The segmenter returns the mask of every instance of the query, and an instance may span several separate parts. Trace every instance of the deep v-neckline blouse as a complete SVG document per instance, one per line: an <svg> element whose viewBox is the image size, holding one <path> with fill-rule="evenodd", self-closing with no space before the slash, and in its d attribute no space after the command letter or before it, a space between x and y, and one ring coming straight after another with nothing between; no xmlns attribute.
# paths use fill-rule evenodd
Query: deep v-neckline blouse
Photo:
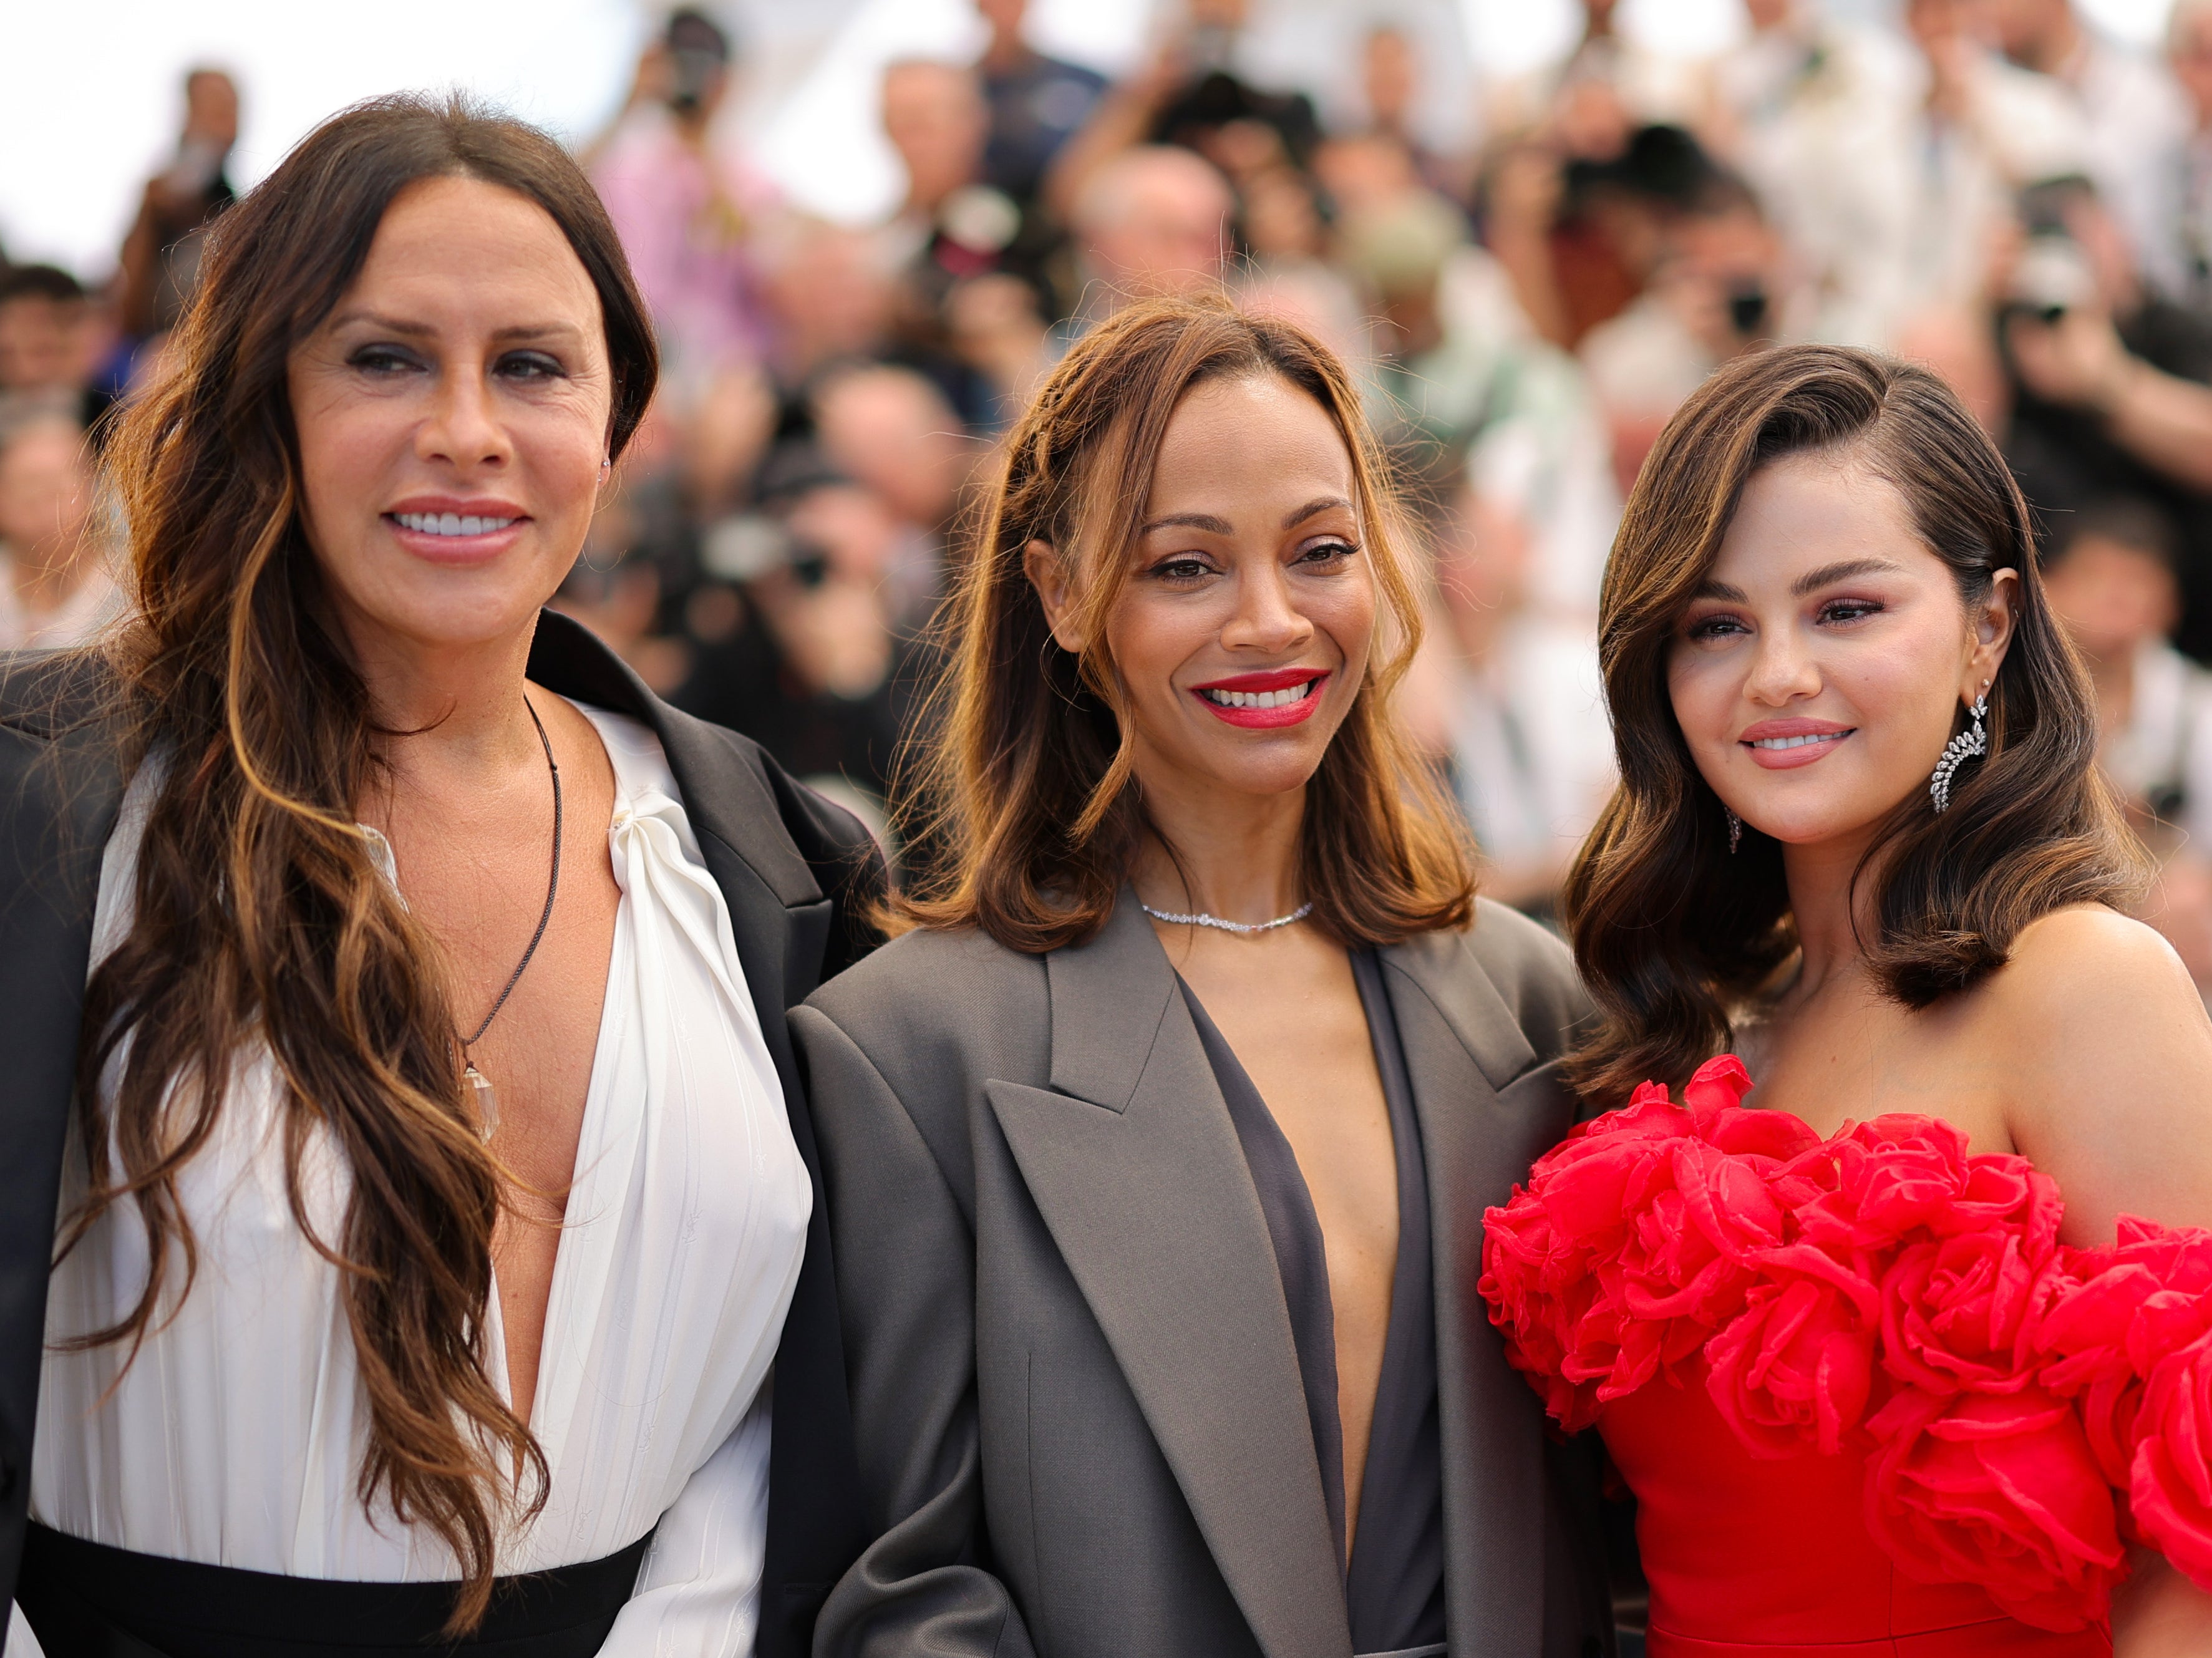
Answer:
<svg viewBox="0 0 2212 1658"><path fill-rule="evenodd" d="M1408 1070L1379 963L1371 950L1351 957L1393 1133L1399 1209L1398 1254L1354 1544L1344 1571L1346 1608L1356 1653L1419 1658L1443 1651L1446 1631L1443 1472L1430 1218L1425 1165ZM1332 1531L1342 1559L1346 1515L1334 1316L1323 1237L1308 1187L1291 1147L1249 1074L1188 983L1177 978L1246 1161L1276 1256Z"/></svg>
<svg viewBox="0 0 2212 1658"><path fill-rule="evenodd" d="M634 1600L607 1650L709 1617L708 1644L749 1639L763 1533L768 1440L763 1388L798 1274L811 1197L720 894L707 872L659 742L640 722L579 704L605 744L617 783L609 844L621 896L575 1169L550 1294L532 1426L551 1470L549 1501L535 1521L502 1539L498 1570L510 1574L602 1558L660 1526ZM30 1494L33 1518L69 1534L127 1550L267 1572L349 1580L423 1581L455 1576L454 1562L430 1533L365 1510L356 1493L366 1409L335 1271L301 1239L285 1194L272 1066L264 1049L245 1056L213 1139L184 1169L180 1195L201 1249L197 1284L125 1370L121 1347L46 1354ZM49 1344L114 1321L145 1280L145 1236L130 1205L112 1208L54 1273L49 1300ZM141 775L104 855L95 920L94 963L124 935L150 779ZM307 1210L325 1238L339 1237L349 1177L326 1139L312 1136L301 1171ZM505 1348L495 1293L483 1340L492 1376L506 1387ZM84 1187L81 1162L65 1175L64 1214Z"/></svg>

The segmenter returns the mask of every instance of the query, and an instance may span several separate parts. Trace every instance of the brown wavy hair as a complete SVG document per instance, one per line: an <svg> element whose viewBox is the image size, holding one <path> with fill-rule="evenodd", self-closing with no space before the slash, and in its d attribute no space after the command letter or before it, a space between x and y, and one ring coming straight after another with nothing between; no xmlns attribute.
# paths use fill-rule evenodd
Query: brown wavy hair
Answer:
<svg viewBox="0 0 2212 1658"><path fill-rule="evenodd" d="M1917 788L1891 813L1853 877L1874 884L1864 955L1883 992L1913 1010L1978 983L2003 964L2021 929L2057 908L2088 901L2123 906L2141 889L2142 858L2094 763L2097 725L2086 676L2048 606L2035 564L2030 512L2001 454L1951 391L1928 370L1857 349L1802 345L1743 357L1716 372L1671 419L1644 467L1627 504L1601 593L1600 655L1622 780L1568 875L1562 904L1582 972L1605 1017L1597 1034L1570 1059L1569 1074L1593 1102L1613 1104L1646 1078L1677 1084L1731 1041L1730 1009L1757 993L1796 949L1779 843L1746 824L1739 853L1731 856L1723 804L1698 771L1674 713L1666 678L1669 650L1686 608L1710 571L1750 476L1784 456L1822 451L1847 456L1897 489L1924 544L1949 568L1964 605L1982 602L2001 569L2018 574L2014 635L1989 695L1988 756L1961 769L1942 816Z"/></svg>
<svg viewBox="0 0 2212 1658"><path fill-rule="evenodd" d="M355 805L379 774L379 738L363 682L340 641L301 522L299 451L286 381L289 354L327 317L362 265L388 204L410 184L436 177L476 178L530 198L558 224L597 288L614 377L609 453L619 456L646 410L658 374L654 340L613 228L583 173L551 138L464 104L397 96L349 108L314 131L211 232L200 294L171 342L167 372L116 428L109 462L129 531L137 610L107 649L124 765L157 764L136 872L131 930L90 979L79 1056L78 1110L91 1183L61 1237L64 1255L112 1205L131 1200L149 1234L150 1274L129 1315L77 1344L139 1343L193 1283L198 1251L178 1194L180 1171L208 1143L250 1047L264 1045L281 1079L283 1145L290 1210L308 1242L337 1267L369 1418L359 1496L442 1539L465 1572L451 1628L473 1628L488 1602L501 1523L544 1503L543 1453L490 1380L483 1348L501 1173L464 1108L456 1029L432 943L376 872L355 824ZM319 1138L342 1157L351 1182L340 1236L319 1236L301 1189L301 1159Z"/></svg>
<svg viewBox="0 0 2212 1658"><path fill-rule="evenodd" d="M1352 459L1356 504L1386 616L1376 658L1307 791L1298 869L1316 924L1348 946L1386 943L1468 920L1475 887L1471 853L1451 809L1389 715L1389 697L1419 641L1419 605L1402 560L1402 513L1346 372L1327 347L1293 325L1239 313L1224 301L1158 299L1133 305L1083 337L1043 386L1006 442L1004 466L941 623L950 659L929 740L905 758L907 818L932 858L895 905L895 926L978 926L1008 948L1036 953L1088 940L1109 919L1149 823L1133 774L1133 733L1118 673L1103 642L1143 524L1147 491L1170 416L1192 388L1217 379L1274 376L1306 392L1331 416ZM1023 561L1030 541L1043 542L1072 567L1085 650L1071 653L1056 642Z"/></svg>

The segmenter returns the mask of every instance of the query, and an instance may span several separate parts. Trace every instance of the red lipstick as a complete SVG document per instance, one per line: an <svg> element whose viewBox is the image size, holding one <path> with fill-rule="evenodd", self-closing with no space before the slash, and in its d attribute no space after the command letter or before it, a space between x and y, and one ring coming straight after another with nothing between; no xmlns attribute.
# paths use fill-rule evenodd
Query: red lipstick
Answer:
<svg viewBox="0 0 2212 1658"><path fill-rule="evenodd" d="M1223 677L1190 688L1192 694L1206 710L1229 725L1248 729L1275 729L1296 725L1309 718L1318 706L1328 671L1305 668L1285 668ZM1270 699L1269 706L1261 706L1258 699ZM1209 692L1236 701L1219 701Z"/></svg>

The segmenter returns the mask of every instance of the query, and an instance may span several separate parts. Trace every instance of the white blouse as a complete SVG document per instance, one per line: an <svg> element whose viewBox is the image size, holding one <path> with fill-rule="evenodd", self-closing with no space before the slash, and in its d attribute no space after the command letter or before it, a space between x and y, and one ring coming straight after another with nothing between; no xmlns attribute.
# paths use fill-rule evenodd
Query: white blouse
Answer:
<svg viewBox="0 0 2212 1658"><path fill-rule="evenodd" d="M750 1651L757 1619L767 1501L769 1370L799 1272L811 1196L718 889L707 872L659 741L636 720L583 708L605 744L617 779L610 841L621 901L574 1175L556 1262L531 1424L551 1471L549 1500L537 1519L502 1540L498 1570L507 1575L599 1559L659 1528L605 1651L607 1655L735 1655ZM272 1066L265 1050L241 1068L216 1138L186 1166L180 1194L201 1250L197 1284L125 1370L123 1345L45 1357L30 1497L32 1516L61 1532L127 1550L267 1572L349 1580L442 1580L459 1570L434 1534L367 1511L356 1496L367 1414L335 1270L301 1239L286 1199ZM49 1342L109 1324L134 1303L147 1271L143 1230L129 1203L114 1207L52 1275ZM94 961L118 943L131 920L132 873L149 789L134 786L104 858L95 923ZM326 1140L301 1163L309 1212L325 1239L339 1237L349 1175ZM484 1347L495 1381L507 1386L495 1291ZM65 1179L64 1216L83 1188L81 1166ZM7 1658L33 1649L19 1617Z"/></svg>

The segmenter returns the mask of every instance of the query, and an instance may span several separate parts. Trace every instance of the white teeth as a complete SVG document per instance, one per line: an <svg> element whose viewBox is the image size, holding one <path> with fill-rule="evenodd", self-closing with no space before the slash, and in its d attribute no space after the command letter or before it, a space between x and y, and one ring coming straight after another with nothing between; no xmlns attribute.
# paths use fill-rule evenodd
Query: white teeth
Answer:
<svg viewBox="0 0 2212 1658"><path fill-rule="evenodd" d="M1755 748L1770 750L1792 749L1815 744L1836 741L1850 733L1841 732L1755 740L1752 744Z"/></svg>
<svg viewBox="0 0 2212 1658"><path fill-rule="evenodd" d="M393 515L402 526L416 532L445 536L469 537L489 533L506 528L517 520L512 518L499 518L447 513L398 513Z"/></svg>
<svg viewBox="0 0 2212 1658"><path fill-rule="evenodd" d="M1200 694L1218 706L1239 708L1272 708L1289 705L1304 700L1310 695L1318 683L1318 679L1304 682L1299 685L1274 691L1255 693L1212 689L1205 689Z"/></svg>

